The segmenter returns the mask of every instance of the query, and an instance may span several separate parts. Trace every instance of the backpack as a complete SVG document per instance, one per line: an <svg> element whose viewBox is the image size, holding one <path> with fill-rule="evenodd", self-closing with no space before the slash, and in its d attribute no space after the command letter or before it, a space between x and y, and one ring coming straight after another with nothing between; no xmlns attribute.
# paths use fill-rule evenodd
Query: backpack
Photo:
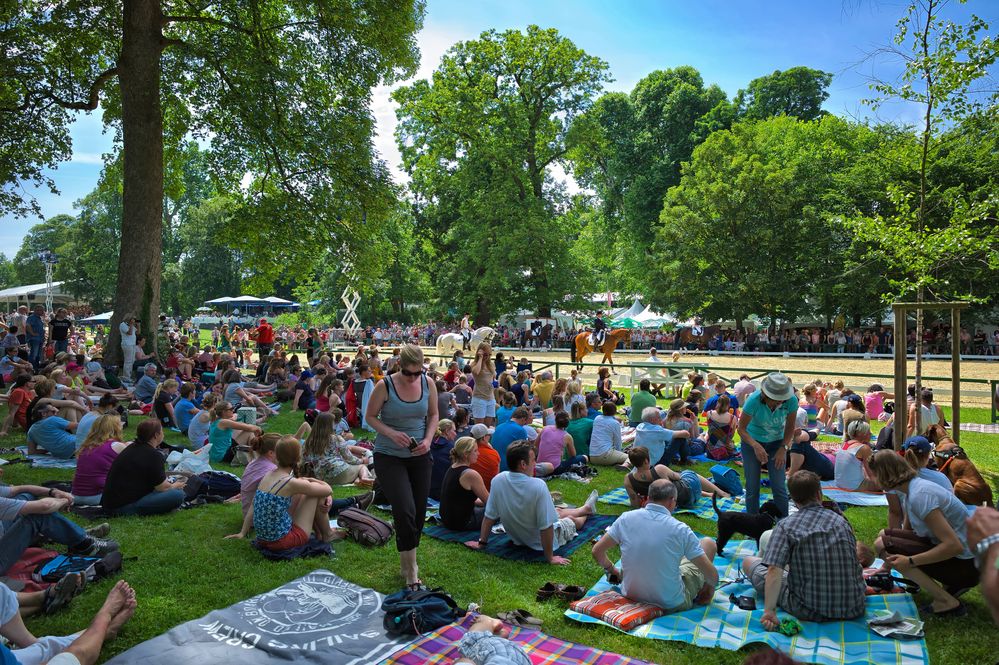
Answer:
<svg viewBox="0 0 999 665"><path fill-rule="evenodd" d="M390 636L394 637L405 634L418 635L431 631L451 623L466 614L465 610L459 608L453 598L441 589L426 590L428 589L415 590L403 589L385 598L381 606L384 611L383 626Z"/></svg>
<svg viewBox="0 0 999 665"><path fill-rule="evenodd" d="M65 555L60 554L38 565L32 574L32 578L37 582L57 582L67 574L76 573L82 573L87 583L104 578L121 570L123 557L120 552L114 551L101 558L97 557Z"/></svg>
<svg viewBox="0 0 999 665"><path fill-rule="evenodd" d="M344 396L345 416L350 427L360 427L361 422L359 410L359 401L354 389L354 382L351 382L345 391Z"/></svg>
<svg viewBox="0 0 999 665"><path fill-rule="evenodd" d="M713 483L724 491L733 496L739 496L743 494L743 489L740 478L737 471L733 468L728 467L724 465L715 465L710 468Z"/></svg>
<svg viewBox="0 0 999 665"><path fill-rule="evenodd" d="M394 533L394 528L392 524L356 507L349 507L339 512L336 517L338 526L347 530L354 541L366 546L378 546L386 544L391 538Z"/></svg>
<svg viewBox="0 0 999 665"><path fill-rule="evenodd" d="M241 493L241 481L239 477L229 472L215 470L204 472L199 474L200 478L205 481L207 488L206 494L219 496L225 499L228 499Z"/></svg>

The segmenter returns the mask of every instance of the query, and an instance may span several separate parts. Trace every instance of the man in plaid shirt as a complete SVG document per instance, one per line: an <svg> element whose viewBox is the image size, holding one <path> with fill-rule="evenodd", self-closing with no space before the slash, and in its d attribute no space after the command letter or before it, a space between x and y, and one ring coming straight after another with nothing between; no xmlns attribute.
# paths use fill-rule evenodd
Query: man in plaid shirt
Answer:
<svg viewBox="0 0 999 665"><path fill-rule="evenodd" d="M801 620L818 621L853 619L865 613L865 585L862 566L859 561L856 538L848 522L841 514L821 506L822 495L819 477L810 471L798 471L788 479L788 491L799 511L777 523L762 558L748 557L743 561L743 569L757 593L765 598L764 613L760 623L768 630L776 630L781 623L776 614L777 606Z"/></svg>

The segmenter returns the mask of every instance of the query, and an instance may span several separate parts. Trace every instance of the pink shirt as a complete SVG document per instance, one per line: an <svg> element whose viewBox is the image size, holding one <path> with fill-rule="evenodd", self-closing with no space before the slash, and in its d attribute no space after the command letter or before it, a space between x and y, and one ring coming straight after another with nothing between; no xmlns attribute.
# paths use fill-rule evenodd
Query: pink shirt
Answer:
<svg viewBox="0 0 999 665"><path fill-rule="evenodd" d="M101 446L82 453L77 460L77 465L72 484L72 494L87 497L99 495L103 493L108 472L114 460L118 454L112 447L114 440L107 440Z"/></svg>
<svg viewBox="0 0 999 665"><path fill-rule="evenodd" d="M539 445L537 461L551 464L556 467L561 463L565 442L566 430L561 430L554 426L545 426L542 431L539 438Z"/></svg>
<svg viewBox="0 0 999 665"><path fill-rule="evenodd" d="M865 404L865 411L868 419L873 420L877 420L884 412L884 399L882 393L869 393L864 396Z"/></svg>
<svg viewBox="0 0 999 665"><path fill-rule="evenodd" d="M262 478L271 471L277 468L276 465L265 457L257 457L248 463L244 471L241 481L241 498L242 514L245 517L253 503L253 499L258 486Z"/></svg>

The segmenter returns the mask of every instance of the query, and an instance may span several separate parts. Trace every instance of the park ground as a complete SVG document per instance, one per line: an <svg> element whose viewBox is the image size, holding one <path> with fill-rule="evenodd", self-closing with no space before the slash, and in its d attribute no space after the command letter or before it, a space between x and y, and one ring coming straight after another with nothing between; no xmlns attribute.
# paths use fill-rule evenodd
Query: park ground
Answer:
<svg viewBox="0 0 999 665"><path fill-rule="evenodd" d="M402 587L394 546L370 549L348 542L335 544L336 558L273 563L265 560L245 541L223 539L224 535L238 531L241 519L238 505L210 505L164 516L113 519L111 536L119 541L126 559L123 575L136 590L140 609L118 638L104 648L104 660L181 623L271 589L318 568L326 568L348 580L388 594ZM461 546L425 537L420 547L421 576L429 586L445 588L461 604L478 603L487 614L523 607L543 619L546 633L657 663L740 663L754 646L738 652L697 648L686 644L634 638L606 627L579 624L563 617L564 604L554 601L536 603L535 592L547 579L589 587L603 574L586 545L575 553L568 567L517 563L473 552ZM926 639L932 664L992 663L999 652L999 630L994 626L979 590L968 592L969 615L960 619L926 619ZM28 626L36 635L73 633L87 625L114 581L97 582L60 614L29 620ZM999 435L962 432L961 443L994 485L999 471ZM552 480L550 489L561 491L567 502L579 505L592 488L603 493L621 485L624 473L604 468L589 484ZM790 369L790 363L807 363L799 370L833 378L835 371L851 371L844 362L737 358L727 366ZM845 513L861 539L870 544L885 523L886 509L851 507ZM14 484L71 479L72 471L37 469L20 465L4 468L3 482ZM302 415L285 411L267 423L266 431L293 433ZM701 534L714 536L716 523L681 514L680 518ZM988 422L990 411L985 408L963 408L964 422ZM858 361L862 371L890 373L890 362ZM8 448L25 443L23 432L14 432L0 443ZM547 359L567 360L566 352L553 355L533 354L536 365ZM623 507L597 504L601 513L621 514ZM178 433L167 432L167 440L178 445L187 442ZM703 358L717 368L729 358ZM337 487L336 496L352 495L357 490ZM132 437L138 418L132 418L125 438ZM932 367L926 373L946 377L943 368ZM694 466L700 474L707 474L708 464ZM986 365L980 370L984 378L995 365ZM242 469L219 466L238 474Z"/></svg>

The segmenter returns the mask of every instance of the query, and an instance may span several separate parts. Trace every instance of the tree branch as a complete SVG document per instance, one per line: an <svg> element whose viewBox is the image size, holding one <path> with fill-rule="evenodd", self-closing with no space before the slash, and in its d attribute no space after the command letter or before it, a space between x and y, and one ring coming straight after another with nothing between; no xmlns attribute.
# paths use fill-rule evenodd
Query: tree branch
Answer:
<svg viewBox="0 0 999 665"><path fill-rule="evenodd" d="M118 74L118 67L112 67L99 74L91 86L88 97L87 102L74 102L61 99L50 90L45 92L44 96L63 108L75 110L93 110L97 108L99 100L99 94L104 85Z"/></svg>
<svg viewBox="0 0 999 665"><path fill-rule="evenodd" d="M250 35L252 31L240 25L236 24L213 17L203 16L163 16L161 22L162 26L165 27L172 23L182 23L186 22L205 23L226 27Z"/></svg>

